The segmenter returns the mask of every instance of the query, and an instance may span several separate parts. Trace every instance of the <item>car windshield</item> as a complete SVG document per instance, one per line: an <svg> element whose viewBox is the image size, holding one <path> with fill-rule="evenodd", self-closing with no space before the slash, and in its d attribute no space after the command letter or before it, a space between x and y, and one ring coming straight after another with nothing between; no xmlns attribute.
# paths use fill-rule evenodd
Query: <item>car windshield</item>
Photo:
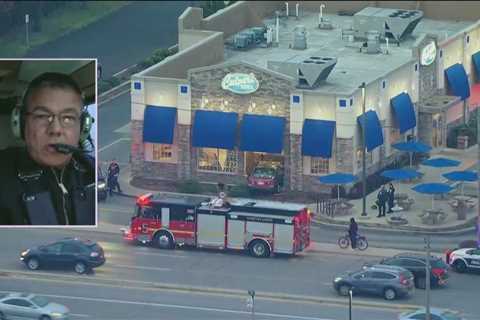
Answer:
<svg viewBox="0 0 480 320"><path fill-rule="evenodd" d="M32 299L32 300L37 306L41 307L45 307L49 302L48 300L42 297L36 296L35 295Z"/></svg>
<svg viewBox="0 0 480 320"><path fill-rule="evenodd" d="M258 177L271 177L275 176L275 170L274 168L258 167L260 168L256 168L253 173L253 176Z"/></svg>

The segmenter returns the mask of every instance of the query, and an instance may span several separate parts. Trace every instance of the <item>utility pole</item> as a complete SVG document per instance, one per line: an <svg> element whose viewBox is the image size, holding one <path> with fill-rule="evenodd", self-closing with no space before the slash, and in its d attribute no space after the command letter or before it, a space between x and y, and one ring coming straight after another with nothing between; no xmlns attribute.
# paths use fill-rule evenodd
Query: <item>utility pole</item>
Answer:
<svg viewBox="0 0 480 320"><path fill-rule="evenodd" d="M427 235L425 239L426 259L426 284L425 291L426 297L425 301L426 307L426 313L425 320L431 320L430 307L430 235Z"/></svg>
<svg viewBox="0 0 480 320"><path fill-rule="evenodd" d="M26 45L28 49L29 46L29 14L25 14L26 33Z"/></svg>
<svg viewBox="0 0 480 320"><path fill-rule="evenodd" d="M353 293L352 292L352 288L350 288L349 291L349 320L352 320L352 297Z"/></svg>
<svg viewBox="0 0 480 320"><path fill-rule="evenodd" d="M362 211L361 216L367 216L366 209L366 133L365 135L366 127L366 117L365 113L366 105L366 92L365 94L366 85L364 81L360 86L362 95L362 131L361 129L362 135Z"/></svg>

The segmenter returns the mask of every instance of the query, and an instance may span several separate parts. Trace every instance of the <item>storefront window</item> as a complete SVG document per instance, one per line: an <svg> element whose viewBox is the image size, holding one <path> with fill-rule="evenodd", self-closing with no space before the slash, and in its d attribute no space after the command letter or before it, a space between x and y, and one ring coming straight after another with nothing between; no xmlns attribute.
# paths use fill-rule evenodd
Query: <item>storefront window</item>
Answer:
<svg viewBox="0 0 480 320"><path fill-rule="evenodd" d="M173 158L173 149L172 145L168 144L152 144L152 157L153 161L161 161L172 160Z"/></svg>
<svg viewBox="0 0 480 320"><path fill-rule="evenodd" d="M217 172L234 173L237 171L238 161L237 152L234 150L229 150L210 148L199 148L198 153L198 170L213 171Z"/></svg>
<svg viewBox="0 0 480 320"><path fill-rule="evenodd" d="M317 157L311 157L311 168L310 173L313 174L324 174L329 173L329 159Z"/></svg>

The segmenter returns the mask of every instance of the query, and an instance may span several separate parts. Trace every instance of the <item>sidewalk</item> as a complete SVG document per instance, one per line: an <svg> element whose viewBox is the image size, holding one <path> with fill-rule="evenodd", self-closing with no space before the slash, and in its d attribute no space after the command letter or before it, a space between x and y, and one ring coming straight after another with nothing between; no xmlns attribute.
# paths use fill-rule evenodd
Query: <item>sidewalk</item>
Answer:
<svg viewBox="0 0 480 320"><path fill-rule="evenodd" d="M478 146L473 146L467 150L451 149L444 149L443 151L431 154L431 158L444 157L461 161L461 165L457 167L443 168L438 168L420 165L415 169L425 174L419 181L411 182L392 182L396 190L396 194L406 194L415 201L410 210L391 214L387 213L386 217L377 217L379 210L371 208L377 197L378 190L373 192L366 197L366 217L361 216L362 206L362 199L354 200L349 201L353 204L352 213L344 216L338 216L328 217L322 213L317 213L315 218L317 222L321 223L339 225L347 225L352 216L359 224L364 226L383 229L429 232L444 232L468 229L473 229L473 222L478 215L478 182L470 183L465 183L464 190L465 194L471 196L476 203L474 207L468 211L466 220L457 220L457 215L448 203L448 200L455 196L460 194L460 184L450 182L441 175L445 173L456 170L472 170L477 171L478 159ZM434 202L435 209L442 209L447 215L445 221L440 224L434 225L425 225L419 215L423 213L423 210L432 208L432 195L421 194L410 189L419 183L436 182L447 183L457 188L441 198L437 196ZM404 225L391 225L388 220L393 215L400 215L408 220L408 224ZM316 204L311 204L309 207L315 212L318 210Z"/></svg>
<svg viewBox="0 0 480 320"><path fill-rule="evenodd" d="M473 197L476 202L476 206L468 211L466 220L457 220L457 216L448 203L448 199L458 194L460 188L454 190L443 199L435 199L435 209L441 208L447 213L447 217L443 223L436 225L424 225L419 216L424 210L432 208L432 196L415 192L411 188L419 183L432 182L443 182L450 183L441 175L449 171L470 169L477 171L478 149L476 145L466 150L452 149L444 149L443 151L431 154L431 158L444 157L461 161L461 165L454 168L436 168L421 165L416 169L424 174L423 178L415 183L403 182L393 182L397 194L404 193L416 201L409 210L398 213L408 220L408 224L399 226L392 225L387 221L391 214L386 217L377 218L378 211L370 208L375 202L378 191L372 192L366 199L366 207L367 217L361 217L362 199L350 200L354 206L350 215L329 217L318 212L314 216L314 221L321 224L341 226L347 225L351 217L355 217L356 221L362 226L380 229L395 230L401 230L405 232L421 232L446 233L469 229L473 229L473 221L478 215L478 200L477 195L478 183L465 183L464 192ZM134 197L147 193L158 193L158 191L139 188L130 185L131 171L129 166L123 165L119 179L120 184L125 196ZM308 205L313 212L317 211L317 204L313 203Z"/></svg>

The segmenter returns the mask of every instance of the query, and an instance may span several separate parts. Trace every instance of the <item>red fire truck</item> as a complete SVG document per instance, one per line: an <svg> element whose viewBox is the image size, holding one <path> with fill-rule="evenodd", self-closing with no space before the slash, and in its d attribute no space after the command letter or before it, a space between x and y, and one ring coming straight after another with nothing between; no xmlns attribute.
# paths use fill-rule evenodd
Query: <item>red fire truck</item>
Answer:
<svg viewBox="0 0 480 320"><path fill-rule="evenodd" d="M248 251L253 257L267 257L274 253L294 254L301 251L310 244L310 211L303 205L291 203L235 198L224 200L218 198L214 199L191 195L154 194L148 193L137 198L135 212L127 229L122 229L124 240L131 242L150 243L164 249L171 249L177 246L188 245L201 248L231 249Z"/></svg>

